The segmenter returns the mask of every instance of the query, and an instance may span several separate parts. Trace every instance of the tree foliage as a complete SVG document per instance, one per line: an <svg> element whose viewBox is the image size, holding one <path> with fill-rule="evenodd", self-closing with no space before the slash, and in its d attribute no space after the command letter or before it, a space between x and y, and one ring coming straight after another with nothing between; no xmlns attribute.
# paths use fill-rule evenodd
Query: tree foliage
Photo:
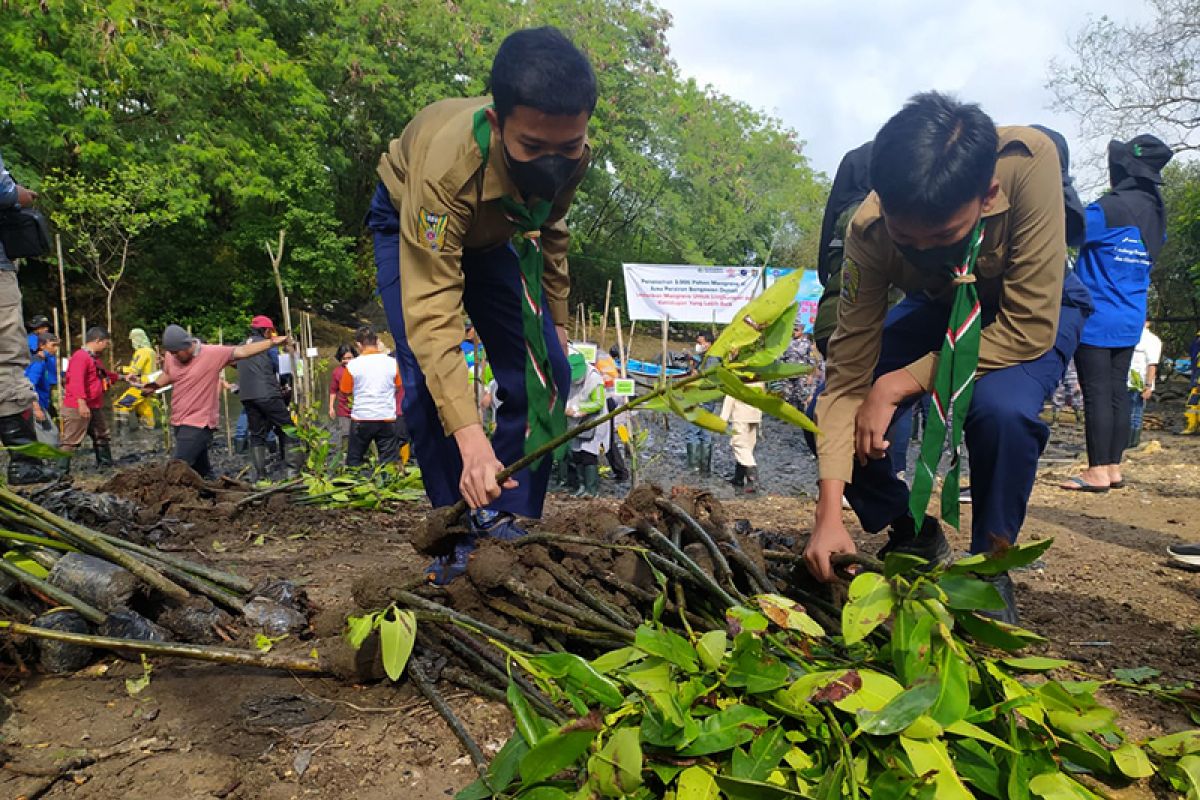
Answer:
<svg viewBox="0 0 1200 800"><path fill-rule="evenodd" d="M485 93L490 61L500 41L515 28L541 24L558 24L590 55L600 80L600 100L590 131L596 160L570 217L577 299L596 303L622 261L805 264L819 217L824 180L810 169L796 134L752 108L681 78L664 42L670 16L647 0L538 0L517 4L472 0L319 0L297 3L280 0L45 0L0 4L0 145L18 179L43 191L42 201L57 219L69 219L68 197L109 190L140 174L168 183L171 220L144 236L131 253L120 317L148 327L179 320L201 332L242 325L246 313L277 309L264 243L286 227L290 247L282 275L294 305L312 307L368 299L373 277L370 243L360 224L373 188L379 154L419 109L436 99ZM83 269L83 244L75 240L72 258Z"/></svg>
<svg viewBox="0 0 1200 800"><path fill-rule="evenodd" d="M1071 59L1052 63L1049 85L1055 94L1058 106L1079 116L1086 136L1130 136L1150 128L1177 150L1200 150L1200 0L1149 0L1155 16L1146 23L1121 24L1106 16L1088 22L1070 43Z"/></svg>

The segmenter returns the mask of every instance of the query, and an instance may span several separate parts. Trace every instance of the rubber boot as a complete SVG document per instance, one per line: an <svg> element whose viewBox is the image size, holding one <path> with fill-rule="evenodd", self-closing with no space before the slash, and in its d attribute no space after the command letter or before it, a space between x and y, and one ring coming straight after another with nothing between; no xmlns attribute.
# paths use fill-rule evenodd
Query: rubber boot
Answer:
<svg viewBox="0 0 1200 800"><path fill-rule="evenodd" d="M95 445L94 449L97 466L100 470L113 467L113 461L111 449L111 445L107 443Z"/></svg>
<svg viewBox="0 0 1200 800"><path fill-rule="evenodd" d="M551 487L557 489L566 489L568 485L569 471L569 466L566 458L561 458L553 462L551 473Z"/></svg>
<svg viewBox="0 0 1200 800"><path fill-rule="evenodd" d="M565 490L569 492L573 492L579 489L581 485L580 480L581 476L580 471L580 466L573 461L569 455L564 457L566 477L565 486Z"/></svg>
<svg viewBox="0 0 1200 800"><path fill-rule="evenodd" d="M686 467L688 471L698 471L698 456L697 452L699 445L690 442L686 444L686 456L687 460Z"/></svg>
<svg viewBox="0 0 1200 800"><path fill-rule="evenodd" d="M262 481L267 481L269 478L267 471L267 447L260 445L251 445L249 449L250 457L254 472L254 479L256 483Z"/></svg>
<svg viewBox="0 0 1200 800"><path fill-rule="evenodd" d="M7 480L10 485L20 485L50 481L57 477L55 470L46 465L39 459L10 451L7 473ZM31 413L27 412L0 417L0 440L5 446L14 447L29 444L35 444L37 440Z"/></svg>
<svg viewBox="0 0 1200 800"><path fill-rule="evenodd" d="M1184 435L1194 435L1200 427L1200 412L1189 410L1185 412L1186 426L1182 433Z"/></svg>
<svg viewBox="0 0 1200 800"><path fill-rule="evenodd" d="M57 478L62 479L69 477L72 458L70 457L62 457L57 460Z"/></svg>
<svg viewBox="0 0 1200 800"><path fill-rule="evenodd" d="M599 494L599 465L579 465L577 468L580 475L580 487L573 495L577 497L597 497Z"/></svg>
<svg viewBox="0 0 1200 800"><path fill-rule="evenodd" d="M744 480L744 492L747 494L754 494L758 492L757 466L748 466L744 468L745 477Z"/></svg>
<svg viewBox="0 0 1200 800"><path fill-rule="evenodd" d="M1008 572L1004 572L993 576L980 576L981 579L990 583L994 586L1005 604L1005 608L1001 610L982 610L977 613L1004 623L1015 626L1020 624L1019 616L1015 598L1015 586Z"/></svg>
<svg viewBox="0 0 1200 800"><path fill-rule="evenodd" d="M234 452L238 454L244 454L248 452L249 448L249 440L245 437L236 437L234 440Z"/></svg>
<svg viewBox="0 0 1200 800"><path fill-rule="evenodd" d="M1140 444L1142 430L1139 428L1131 428L1130 437L1127 450L1137 448Z"/></svg>
<svg viewBox="0 0 1200 800"><path fill-rule="evenodd" d="M287 438L280 438L280 458L286 469L286 475L289 480L297 478L301 475L305 461L305 456L302 448L294 446L295 442Z"/></svg>
<svg viewBox="0 0 1200 800"><path fill-rule="evenodd" d="M736 488L742 488L745 484L746 468L740 464L736 464L734 475L730 483Z"/></svg>
<svg viewBox="0 0 1200 800"><path fill-rule="evenodd" d="M699 445L698 462L700 477L707 477L711 476L712 455L712 443L706 443Z"/></svg>

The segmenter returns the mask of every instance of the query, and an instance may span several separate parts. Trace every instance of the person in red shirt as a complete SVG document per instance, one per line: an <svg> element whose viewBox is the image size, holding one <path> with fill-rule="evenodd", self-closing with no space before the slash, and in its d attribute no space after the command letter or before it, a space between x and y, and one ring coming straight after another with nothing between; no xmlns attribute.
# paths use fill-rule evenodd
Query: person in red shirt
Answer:
<svg viewBox="0 0 1200 800"><path fill-rule="evenodd" d="M335 366L332 372L329 388L329 417L334 423L330 443L335 448L344 448L348 439L351 420L351 395L341 391L340 384L348 362L360 354L353 345L341 344L335 353Z"/></svg>
<svg viewBox="0 0 1200 800"><path fill-rule="evenodd" d="M63 425L61 448L72 453L78 449L86 435L91 438L98 468L113 466L109 428L103 412L104 396L108 389L120 379L118 375L106 369L99 356L109 347L111 339L109 332L102 327L97 326L87 329L84 346L71 355L66 373L62 415ZM61 461L63 475L69 471L70 457Z"/></svg>

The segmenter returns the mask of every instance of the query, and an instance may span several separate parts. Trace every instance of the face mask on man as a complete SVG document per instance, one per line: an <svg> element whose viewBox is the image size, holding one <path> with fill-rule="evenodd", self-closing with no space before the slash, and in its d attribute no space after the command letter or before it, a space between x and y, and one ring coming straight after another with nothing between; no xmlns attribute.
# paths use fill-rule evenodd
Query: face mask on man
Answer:
<svg viewBox="0 0 1200 800"><path fill-rule="evenodd" d="M695 351L697 354L701 354L705 353L709 346L697 342L694 346Z"/></svg>
<svg viewBox="0 0 1200 800"><path fill-rule="evenodd" d="M581 158L571 159L559 154L548 154L526 161L515 159L505 145L505 158L510 176L524 198L528 199L534 197L546 200L552 200L563 190L581 162Z"/></svg>
<svg viewBox="0 0 1200 800"><path fill-rule="evenodd" d="M948 274L961 264L966 255L974 229L973 225L971 230L960 240L952 244L925 249L918 249L911 246L896 244L897 248L906 260L920 271L930 273L943 273Z"/></svg>

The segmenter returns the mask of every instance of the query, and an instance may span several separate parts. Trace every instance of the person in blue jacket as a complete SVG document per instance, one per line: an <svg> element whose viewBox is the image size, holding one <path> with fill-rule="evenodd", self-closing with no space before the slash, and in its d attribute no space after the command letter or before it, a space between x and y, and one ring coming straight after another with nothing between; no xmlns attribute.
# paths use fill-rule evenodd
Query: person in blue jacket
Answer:
<svg viewBox="0 0 1200 800"><path fill-rule="evenodd" d="M1129 440L1131 412L1127 383L1132 355L1141 335L1147 315L1147 297L1151 270L1165 241L1165 209L1159 189L1162 170L1174 154L1159 138L1144 133L1127 142L1111 141L1108 150L1111 191L1086 208L1086 237L1074 271L1091 293L1096 309L1085 325L1075 361L1084 397L1088 468L1062 485L1063 490L1104 492L1125 486L1119 463Z"/></svg>

